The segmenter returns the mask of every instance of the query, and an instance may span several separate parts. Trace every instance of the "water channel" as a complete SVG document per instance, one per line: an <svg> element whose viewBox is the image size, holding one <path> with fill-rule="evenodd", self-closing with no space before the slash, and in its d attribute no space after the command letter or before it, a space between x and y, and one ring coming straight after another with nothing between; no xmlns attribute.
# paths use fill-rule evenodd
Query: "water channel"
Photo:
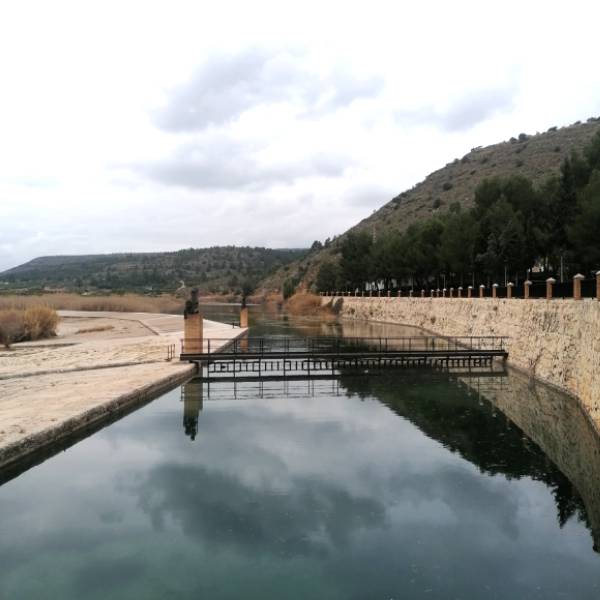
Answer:
<svg viewBox="0 0 600 600"><path fill-rule="evenodd" d="M87 599L162 599L166 598L348 600L377 599L598 599L600 590L600 444L594 429L571 398L517 374L486 376L420 371L391 371L365 376L349 372L328 380L185 384L62 450L50 452L39 464L0 477L0 598ZM256 309L251 314L252 335L324 335L399 336L407 329L389 325L319 322ZM206 317L229 321L232 307L210 307Z"/></svg>

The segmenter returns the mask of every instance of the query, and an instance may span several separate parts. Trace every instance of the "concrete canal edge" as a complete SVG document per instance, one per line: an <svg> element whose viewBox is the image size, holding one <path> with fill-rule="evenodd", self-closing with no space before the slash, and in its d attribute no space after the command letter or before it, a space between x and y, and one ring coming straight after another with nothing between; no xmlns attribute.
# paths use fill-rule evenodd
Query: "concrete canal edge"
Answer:
<svg viewBox="0 0 600 600"><path fill-rule="evenodd" d="M507 336L508 364L535 379L553 386L577 398L598 429L600 425L600 302L595 300L551 299L503 299L363 297L322 297L323 304L331 306L343 320L347 319L415 326L439 335L450 336Z"/></svg>
<svg viewBox="0 0 600 600"><path fill-rule="evenodd" d="M133 389L117 397L98 405L47 428L0 448L0 469L7 467L47 448L85 429L94 428L99 428L105 423L150 401L182 384L196 373L196 365L182 365L177 373L163 377L150 383Z"/></svg>

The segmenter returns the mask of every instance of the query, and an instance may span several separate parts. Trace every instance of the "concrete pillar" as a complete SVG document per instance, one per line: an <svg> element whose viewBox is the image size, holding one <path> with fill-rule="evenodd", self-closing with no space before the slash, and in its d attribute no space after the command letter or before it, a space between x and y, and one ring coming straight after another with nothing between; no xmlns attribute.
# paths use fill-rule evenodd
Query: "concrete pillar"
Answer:
<svg viewBox="0 0 600 600"><path fill-rule="evenodd" d="M468 286L467 291L467 296L468 298L472 298L473 286Z"/></svg>
<svg viewBox="0 0 600 600"><path fill-rule="evenodd" d="M512 298L512 290L514 286L515 285L511 282L508 282L507 285L507 298L510 299Z"/></svg>
<svg viewBox="0 0 600 600"><path fill-rule="evenodd" d="M524 283L524 299L529 299L530 297L530 288L532 284L532 281L528 280L527 279Z"/></svg>
<svg viewBox="0 0 600 600"><path fill-rule="evenodd" d="M202 315L198 313L199 314L188 314L184 321L184 353L203 353L203 322Z"/></svg>
<svg viewBox="0 0 600 600"><path fill-rule="evenodd" d="M434 298L434 295L435 293L433 289L432 290L431 288L430 293L431 298Z"/></svg>
<svg viewBox="0 0 600 600"><path fill-rule="evenodd" d="M581 281L586 278L583 274L576 274L573 278L573 298L576 300L582 300L581 289Z"/></svg>
<svg viewBox="0 0 600 600"><path fill-rule="evenodd" d="M463 288L464 287L460 286L458 288L458 298L461 298L462 296Z"/></svg>
<svg viewBox="0 0 600 600"><path fill-rule="evenodd" d="M492 287L492 298L497 298L497 288L499 287L497 283L494 283Z"/></svg>
<svg viewBox="0 0 600 600"><path fill-rule="evenodd" d="M409 292L409 297L412 298L413 296L413 292L412 288Z"/></svg>
<svg viewBox="0 0 600 600"><path fill-rule="evenodd" d="M248 308L246 307L242 307L240 311L240 327L243 328L248 328L249 319L248 316Z"/></svg>
<svg viewBox="0 0 600 600"><path fill-rule="evenodd" d="M440 296L441 289L440 291L439 287L436 291L436 297L439 298Z"/></svg>
<svg viewBox="0 0 600 600"><path fill-rule="evenodd" d="M398 292L398 297L402 297L402 291L399 287Z"/></svg>
<svg viewBox="0 0 600 600"><path fill-rule="evenodd" d="M387 294L388 298L391 297L391 290L388 290Z"/></svg>
<svg viewBox="0 0 600 600"><path fill-rule="evenodd" d="M425 291L423 288L421 291L421 298L424 298L425 296Z"/></svg>
<svg viewBox="0 0 600 600"><path fill-rule="evenodd" d="M449 290L449 297L453 299L454 289L452 286Z"/></svg>
<svg viewBox="0 0 600 600"><path fill-rule="evenodd" d="M485 285L483 284L481 284L479 288L479 296L480 298L484 298L485 292Z"/></svg>
<svg viewBox="0 0 600 600"><path fill-rule="evenodd" d="M553 298L553 286L556 282L557 281L553 278L551 277L546 280L546 299L550 300L551 299Z"/></svg>

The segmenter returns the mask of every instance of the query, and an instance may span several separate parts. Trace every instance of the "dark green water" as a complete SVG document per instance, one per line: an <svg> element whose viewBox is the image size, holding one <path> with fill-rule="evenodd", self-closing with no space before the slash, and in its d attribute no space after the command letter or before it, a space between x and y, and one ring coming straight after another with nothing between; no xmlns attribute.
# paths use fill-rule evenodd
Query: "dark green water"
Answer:
<svg viewBox="0 0 600 600"><path fill-rule="evenodd" d="M599 454L596 436L571 400L546 388L531 389L521 377L468 379L436 374L398 372L376 377L344 376L338 381L249 384L188 385L167 394L0 486L0 598L90 598L325 599L597 599L600 593L600 557L593 549L600 513ZM254 316L255 333L349 333L343 326L289 322L276 315ZM226 309L212 309L210 316L219 318Z"/></svg>

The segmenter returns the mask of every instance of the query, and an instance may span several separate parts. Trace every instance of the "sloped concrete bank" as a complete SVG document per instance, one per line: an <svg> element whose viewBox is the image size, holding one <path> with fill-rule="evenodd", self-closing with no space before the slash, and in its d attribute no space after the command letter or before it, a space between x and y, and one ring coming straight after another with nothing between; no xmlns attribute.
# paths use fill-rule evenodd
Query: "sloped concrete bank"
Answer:
<svg viewBox="0 0 600 600"><path fill-rule="evenodd" d="M57 338L46 343L16 345L11 351L0 351L0 484L23 464L36 462L70 445L70 440L77 440L120 417L189 379L196 370L195 365L167 360L167 349L177 347L183 334L183 316L104 312L78 313L62 311ZM204 319L205 335L225 346L248 330ZM89 319L101 322L101 327L90 327Z"/></svg>
<svg viewBox="0 0 600 600"><path fill-rule="evenodd" d="M509 364L544 382L551 384L577 397L596 424L600 427L600 303L594 300L552 300L437 298L380 298L344 297L340 298L323 298L323 304L332 303L342 318L410 325L420 327L436 334L448 336L474 336L497 335L508 336Z"/></svg>
<svg viewBox="0 0 600 600"><path fill-rule="evenodd" d="M196 369L194 365L174 365L171 374L164 375L151 383L137 387L107 401L95 405L72 416L43 429L0 448L0 468L4 468L35 454L71 436L75 436L80 430L98 428L120 416L154 399L184 382L194 375ZM123 375L122 371L117 367L106 371L106 377L119 377Z"/></svg>

